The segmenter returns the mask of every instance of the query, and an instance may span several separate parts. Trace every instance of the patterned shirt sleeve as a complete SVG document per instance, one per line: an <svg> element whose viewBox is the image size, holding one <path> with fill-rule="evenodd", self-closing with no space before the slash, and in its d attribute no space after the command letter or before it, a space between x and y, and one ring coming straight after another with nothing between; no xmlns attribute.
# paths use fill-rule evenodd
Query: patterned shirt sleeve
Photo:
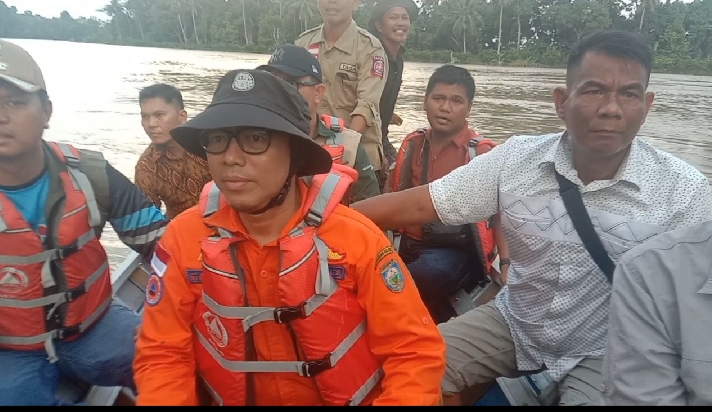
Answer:
<svg viewBox="0 0 712 412"><path fill-rule="evenodd" d="M506 161L509 144L505 143L484 154L478 156L468 163L454 170L440 179L436 180L429 184L429 190L432 202L439 218L444 224L454 226L478 222L485 220L498 213L499 189L499 178Z"/></svg>
<svg viewBox="0 0 712 412"><path fill-rule="evenodd" d="M673 230L694 225L706 221L712 220L712 194L710 190L710 185L706 177L699 172L699 179L695 182L691 197L686 207L681 208L681 209L672 220L667 230Z"/></svg>
<svg viewBox="0 0 712 412"><path fill-rule="evenodd" d="M160 197L156 191L153 184L153 180L154 176L146 169L143 162L140 160L136 164L134 180L135 184L152 202L157 208L161 208L161 201Z"/></svg>
<svg viewBox="0 0 712 412"><path fill-rule="evenodd" d="M109 183L110 203L110 209L108 213L108 220L122 242L141 255L148 257L152 252L156 243L163 233L168 222L163 215L155 206L141 191L137 186L132 183L121 173L107 163L107 174Z"/></svg>

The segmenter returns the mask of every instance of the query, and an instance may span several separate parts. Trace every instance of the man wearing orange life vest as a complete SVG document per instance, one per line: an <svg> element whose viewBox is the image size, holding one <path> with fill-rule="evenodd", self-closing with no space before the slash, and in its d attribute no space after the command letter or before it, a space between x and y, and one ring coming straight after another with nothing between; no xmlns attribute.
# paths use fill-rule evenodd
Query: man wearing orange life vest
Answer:
<svg viewBox="0 0 712 412"><path fill-rule="evenodd" d="M157 248L155 270L148 282L146 306L134 363L138 405L199 405L195 382L202 383L215 405L438 405L441 399L440 382L444 375L444 344L409 274L381 231L370 221L339 203L350 181L332 166L330 154L309 137L310 119L306 102L292 85L263 70L235 70L221 78L211 104L205 111L171 133L176 142L192 153L206 158L214 181L205 186L199 204L172 220ZM309 183L301 176L313 176Z"/></svg>
<svg viewBox="0 0 712 412"><path fill-rule="evenodd" d="M400 147L394 168L389 177L386 192L399 191L426 184L443 176L460 166L468 163L470 159L487 152L497 144L483 138L467 125L475 93L475 81L466 69L450 65L444 65L435 70L429 81L426 89L424 105L430 127L417 130L406 137ZM424 301L437 321L443 322L456 315L446 299L460 288L471 288L490 273L492 263L499 251L501 269L505 278L508 262L508 252L496 218L470 225L447 227L440 222L401 229L403 235L399 252L409 269Z"/></svg>
<svg viewBox="0 0 712 412"><path fill-rule="evenodd" d="M321 65L318 59L305 49L297 46L286 44L277 48L267 64L256 68L268 71L294 85L308 102L311 118L311 128L310 137L314 139L332 154L332 161L352 167L358 172L358 179L353 185L351 190L350 201L355 202L381 194L379 183L373 167L361 142L361 134L353 130L346 128L343 120L326 114L319 117L316 110L327 92L327 87L323 82Z"/></svg>
<svg viewBox="0 0 712 412"><path fill-rule="evenodd" d="M65 404L56 397L60 377L70 377L91 385L133 387L132 363L134 355L133 329L140 323L140 316L113 300L108 258L99 240L106 222L110 223L121 241L135 251L148 257L167 223L163 215L128 179L115 169L97 152L76 149L68 144L44 141L44 130L48 128L53 108L40 68L27 52L15 44L0 40L0 406L45 406Z"/></svg>

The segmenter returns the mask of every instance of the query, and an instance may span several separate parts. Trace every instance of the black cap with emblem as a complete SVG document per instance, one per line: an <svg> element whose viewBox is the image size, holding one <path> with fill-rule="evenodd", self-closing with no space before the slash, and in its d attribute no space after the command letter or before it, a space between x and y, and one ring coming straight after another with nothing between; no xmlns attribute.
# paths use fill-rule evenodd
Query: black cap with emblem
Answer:
<svg viewBox="0 0 712 412"><path fill-rule="evenodd" d="M171 135L178 144L189 152L205 159L206 153L200 142L200 137L203 131L207 130L237 128L260 128L283 132L294 137L292 157L299 156L299 169L295 170L296 176L307 176L328 173L331 168L332 163L330 154L310 137L310 126L311 118L306 100L301 95L297 89L285 81L266 71L260 70L235 70L226 74L219 82L211 103L204 111L189 121L171 131Z"/></svg>
<svg viewBox="0 0 712 412"><path fill-rule="evenodd" d="M308 76L314 77L319 83L323 82L321 65L318 60L307 49L289 44L285 44L277 48L270 58L267 65L260 66L256 69L269 71L272 69L276 69L290 76L297 78Z"/></svg>
<svg viewBox="0 0 712 412"><path fill-rule="evenodd" d="M418 17L419 11L418 7L413 0L379 0L373 8L369 21L369 30L372 34L377 36L379 34L375 24L390 8L400 6L405 8L409 16L411 23L416 21Z"/></svg>

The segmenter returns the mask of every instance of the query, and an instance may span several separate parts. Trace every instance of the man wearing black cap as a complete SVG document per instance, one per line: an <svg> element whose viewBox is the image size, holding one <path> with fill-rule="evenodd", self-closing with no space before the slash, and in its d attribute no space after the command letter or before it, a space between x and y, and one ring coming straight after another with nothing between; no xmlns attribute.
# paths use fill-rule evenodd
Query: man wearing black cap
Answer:
<svg viewBox="0 0 712 412"><path fill-rule="evenodd" d="M235 70L220 80L211 105L202 113L171 132L173 139L188 151L206 159L214 181L205 186L198 205L186 211L170 222L155 257L163 261L166 269L151 275L148 283L156 286L148 295L134 364L138 405L197 405L196 377L200 378L215 405L436 405L441 401L440 385L444 372L444 344L407 270L381 231L368 220L340 203L349 180L332 165L331 155L309 136L311 119L306 102L293 85L263 70ZM308 184L303 177L314 175Z"/></svg>
<svg viewBox="0 0 712 412"><path fill-rule="evenodd" d="M369 31L377 37L382 43L388 59L389 72L380 103L380 109L382 124L382 135L384 154L390 165L394 164L397 152L388 137L390 124L400 125L402 121L398 115L394 114L394 109L401 86L404 63L403 55L404 47L411 25L418 18L418 8L413 0L379 0L373 9L369 22Z"/></svg>
<svg viewBox="0 0 712 412"><path fill-rule="evenodd" d="M326 114L319 117L317 113L318 106L324 97L328 87L323 84L321 66L318 60L305 49L290 44L286 44L277 48L266 65L261 66L256 69L268 71L294 85L308 102L311 118L310 136L319 143L332 154L332 160L354 168L358 173L358 179L353 185L350 201L356 202L380 194L379 183L364 148L360 143L362 134L344 127L344 120Z"/></svg>

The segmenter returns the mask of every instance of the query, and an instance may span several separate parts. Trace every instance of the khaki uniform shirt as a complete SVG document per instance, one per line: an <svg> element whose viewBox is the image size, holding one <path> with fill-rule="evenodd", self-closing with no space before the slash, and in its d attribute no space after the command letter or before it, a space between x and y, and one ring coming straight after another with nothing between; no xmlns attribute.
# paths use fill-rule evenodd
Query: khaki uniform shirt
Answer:
<svg viewBox="0 0 712 412"><path fill-rule="evenodd" d="M380 41L366 30L358 27L353 20L351 25L331 48L327 47L322 25L302 33L295 41L295 45L308 49L319 61L322 67L324 80L328 90L318 109L318 115L326 114L344 119L350 119L355 115L364 116L368 127L363 134L362 143L375 170L382 170L383 154L380 109L380 102L388 74L388 59Z"/></svg>
<svg viewBox="0 0 712 412"><path fill-rule="evenodd" d="M163 202L166 207L166 218L172 219L185 210L197 204L204 185L212 180L206 161L187 152L180 158L176 158L150 144L140 157L135 168L135 183L148 198L159 208Z"/></svg>

